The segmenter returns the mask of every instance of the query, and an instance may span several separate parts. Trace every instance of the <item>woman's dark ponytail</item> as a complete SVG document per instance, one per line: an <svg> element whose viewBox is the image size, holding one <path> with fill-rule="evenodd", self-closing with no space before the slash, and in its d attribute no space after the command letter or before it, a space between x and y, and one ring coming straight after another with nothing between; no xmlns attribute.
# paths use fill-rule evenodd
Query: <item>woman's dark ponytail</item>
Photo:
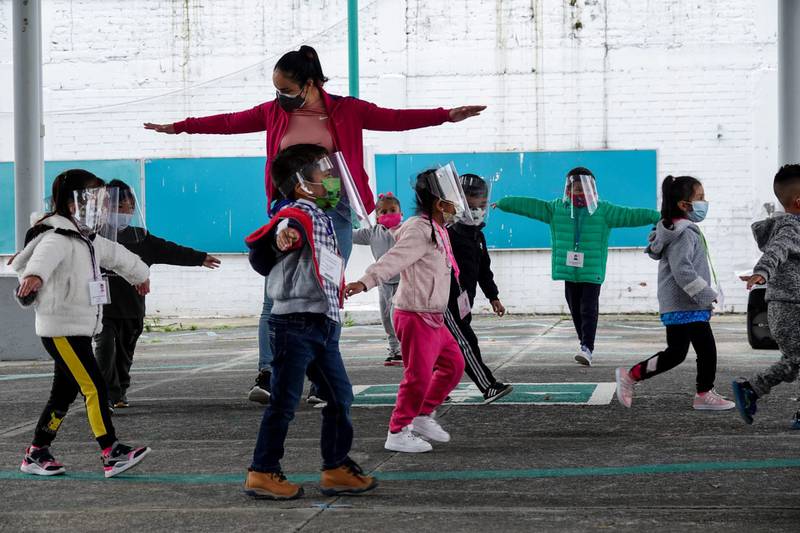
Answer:
<svg viewBox="0 0 800 533"><path fill-rule="evenodd" d="M305 86L308 80L312 80L317 87L322 87L329 79L324 75L318 55L315 49L310 46L302 45L299 50L286 53L279 59L274 68L281 71L284 75L296 83L301 87Z"/></svg>
<svg viewBox="0 0 800 533"><path fill-rule="evenodd" d="M677 204L682 201L689 201L695 193L695 187L701 185L700 181L693 177L689 176L682 176L676 177L669 175L662 181L661 188L662 197L661 210L661 219L665 227L669 229L673 229L673 220L683 216L683 212Z"/></svg>

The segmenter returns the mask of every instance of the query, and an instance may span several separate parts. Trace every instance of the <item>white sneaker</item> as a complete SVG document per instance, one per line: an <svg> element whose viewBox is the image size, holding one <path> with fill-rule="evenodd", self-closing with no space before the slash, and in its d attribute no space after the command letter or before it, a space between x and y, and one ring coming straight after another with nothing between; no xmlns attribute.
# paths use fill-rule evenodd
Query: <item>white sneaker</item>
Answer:
<svg viewBox="0 0 800 533"><path fill-rule="evenodd" d="M428 452L433 449L432 445L421 438L412 432L412 425L408 425L399 432L395 433L388 432L387 438L384 446L387 450L400 452L413 453L419 453Z"/></svg>
<svg viewBox="0 0 800 533"><path fill-rule="evenodd" d="M592 351L585 346L581 346L578 354L574 357L575 361L582 365L592 367Z"/></svg>
<svg viewBox="0 0 800 533"><path fill-rule="evenodd" d="M616 368L616 380L617 388L616 392L617 398L620 404L627 408L631 407L634 388L636 382L630 375L629 371L623 367Z"/></svg>
<svg viewBox="0 0 800 533"><path fill-rule="evenodd" d="M445 443L450 441L450 436L434 418L433 413L429 416L423 416L421 415L414 418L412 422L413 431L420 435L420 436L433 441Z"/></svg>
<svg viewBox="0 0 800 533"><path fill-rule="evenodd" d="M720 411L733 409L736 405L733 401L727 400L713 389L707 392L696 394L693 401L693 408L696 410L705 410Z"/></svg>

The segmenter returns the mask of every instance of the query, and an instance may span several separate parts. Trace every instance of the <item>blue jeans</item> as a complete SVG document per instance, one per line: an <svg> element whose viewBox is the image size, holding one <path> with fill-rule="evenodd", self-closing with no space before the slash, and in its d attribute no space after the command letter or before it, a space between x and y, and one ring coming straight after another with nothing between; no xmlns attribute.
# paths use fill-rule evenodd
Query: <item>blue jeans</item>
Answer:
<svg viewBox="0 0 800 533"><path fill-rule="evenodd" d="M259 371L268 370L273 357L273 353L270 344L270 337L269 318L271 314L273 305L273 301L267 294L266 289L267 281L265 277L264 292L264 300L259 323L258 339L259 343ZM333 222L334 230L342 257L343 257L346 265L352 250L353 242L353 236L352 226L348 211L346 216L342 211L336 210L327 211Z"/></svg>
<svg viewBox="0 0 800 533"><path fill-rule="evenodd" d="M339 351L340 325L321 314L303 313L270 316L270 339L274 354L271 381L272 394L262 419L254 453L251 469L258 472L281 472L280 461L284 454L284 444L289 426L301 397L306 374L317 388L318 394L328 404L322 409L321 452L324 469L336 468L345 462L352 445L353 431L349 410L353 400L352 388Z"/></svg>

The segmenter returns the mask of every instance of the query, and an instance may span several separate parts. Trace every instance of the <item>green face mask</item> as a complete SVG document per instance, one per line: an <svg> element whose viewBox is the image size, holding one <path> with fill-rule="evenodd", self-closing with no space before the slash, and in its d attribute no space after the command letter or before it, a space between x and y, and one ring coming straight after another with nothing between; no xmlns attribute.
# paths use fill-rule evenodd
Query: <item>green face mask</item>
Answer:
<svg viewBox="0 0 800 533"><path fill-rule="evenodd" d="M327 178L324 178L321 183L325 191L325 196L315 198L315 202L318 207L324 210L328 210L337 206L340 200L341 180L335 177L331 177Z"/></svg>

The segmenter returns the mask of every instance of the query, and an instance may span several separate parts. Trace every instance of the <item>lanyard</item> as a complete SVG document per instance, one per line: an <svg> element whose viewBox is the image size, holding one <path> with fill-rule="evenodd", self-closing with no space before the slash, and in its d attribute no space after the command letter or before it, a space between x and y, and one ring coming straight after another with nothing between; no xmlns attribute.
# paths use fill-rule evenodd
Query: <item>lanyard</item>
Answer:
<svg viewBox="0 0 800 533"><path fill-rule="evenodd" d="M712 260L710 255L710 251L704 234L700 231L701 238L705 251L706 257L708 261L715 285L718 285L717 275L716 275ZM699 227L698 230L699 232Z"/></svg>
<svg viewBox="0 0 800 533"><path fill-rule="evenodd" d="M86 243L89 249L93 272L93 281L99 281L99 269L96 260L95 252L93 244L91 240L81 234L80 238Z"/></svg>
<svg viewBox="0 0 800 533"><path fill-rule="evenodd" d="M580 242L581 235L582 229L582 210L578 209L574 224L574 250L578 250Z"/></svg>
<svg viewBox="0 0 800 533"><path fill-rule="evenodd" d="M451 245L447 231L443 229L440 225L431 219L430 220L443 242L447 258L454 271L457 281L459 280L460 270L453 254Z"/></svg>

